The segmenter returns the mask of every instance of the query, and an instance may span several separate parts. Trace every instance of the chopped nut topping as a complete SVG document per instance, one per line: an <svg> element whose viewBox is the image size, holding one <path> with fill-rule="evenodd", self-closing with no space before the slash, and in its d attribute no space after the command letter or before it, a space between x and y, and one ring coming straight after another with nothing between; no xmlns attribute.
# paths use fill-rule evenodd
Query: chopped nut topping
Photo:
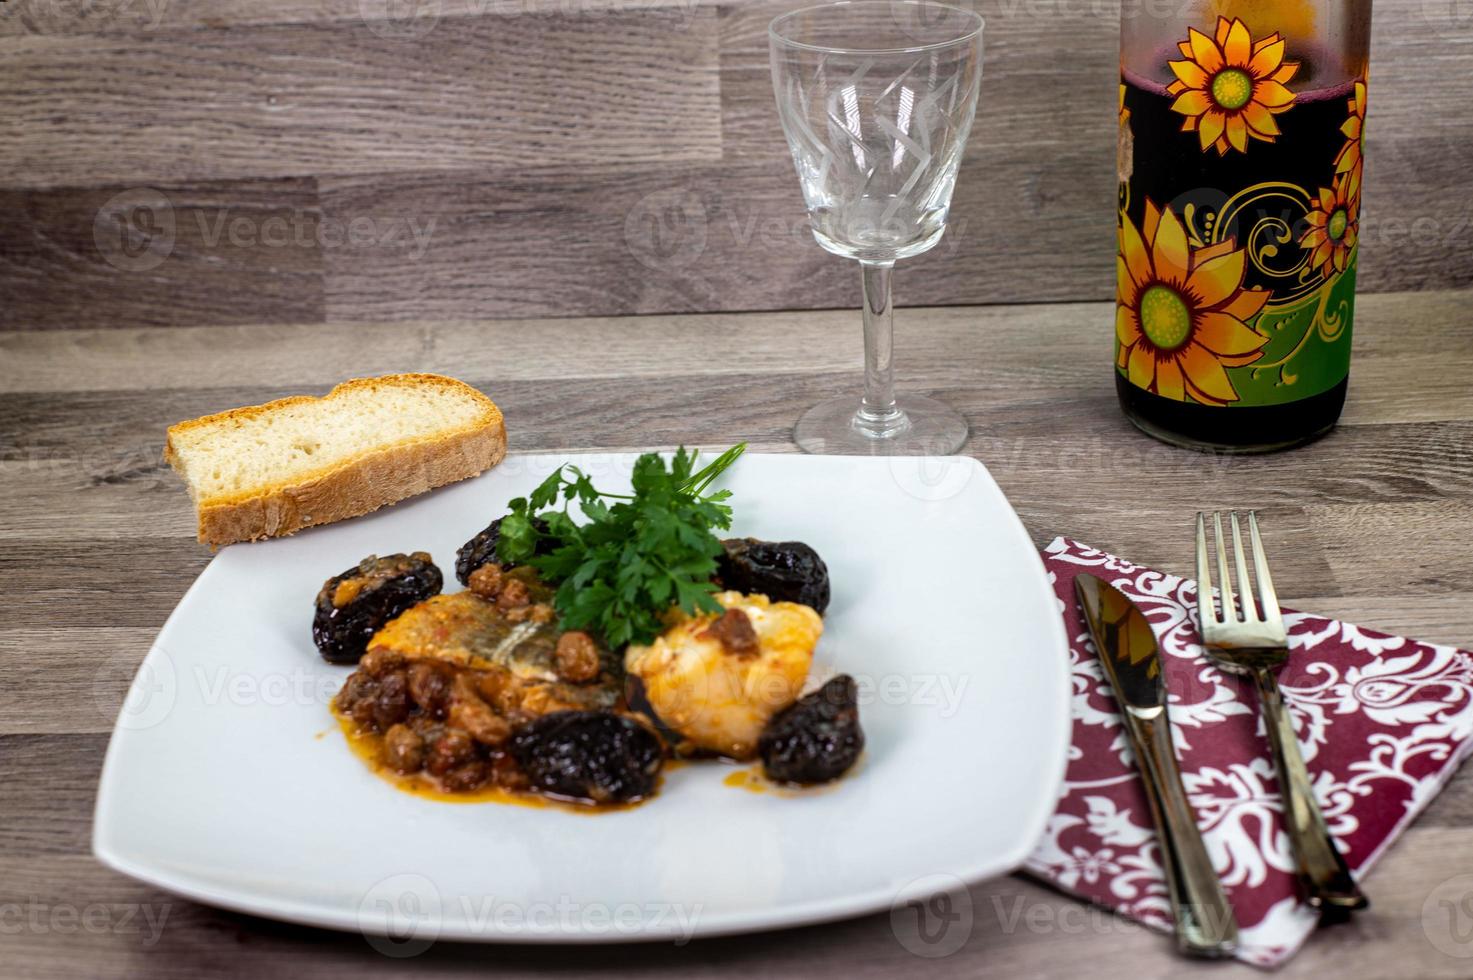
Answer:
<svg viewBox="0 0 1473 980"><path fill-rule="evenodd" d="M502 570L500 566L494 563L487 563L477 568L469 575L467 582L469 589L476 594L489 600L496 599L502 587Z"/></svg>
<svg viewBox="0 0 1473 980"><path fill-rule="evenodd" d="M557 674L562 678L574 683L585 683L594 679L599 675L600 661L597 646L590 635L581 631L567 631L559 637L555 653Z"/></svg>
<svg viewBox="0 0 1473 980"><path fill-rule="evenodd" d="M759 642L757 634L747 613L740 609L734 608L728 610L708 627L704 634L719 641L728 653L739 656L745 656L757 653L759 649Z"/></svg>
<svg viewBox="0 0 1473 980"><path fill-rule="evenodd" d="M515 577L504 581L496 600L498 607L504 610L508 610L529 605L531 598L530 590L526 583Z"/></svg>

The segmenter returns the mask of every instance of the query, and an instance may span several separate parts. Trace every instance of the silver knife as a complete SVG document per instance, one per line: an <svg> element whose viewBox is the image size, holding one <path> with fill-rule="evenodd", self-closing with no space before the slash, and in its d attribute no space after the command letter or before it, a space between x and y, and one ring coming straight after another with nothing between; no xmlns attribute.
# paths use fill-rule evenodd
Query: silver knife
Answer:
<svg viewBox="0 0 1473 980"><path fill-rule="evenodd" d="M1148 801L1158 833L1180 949L1191 956L1218 957L1232 955L1237 945L1237 923L1204 845L1193 810L1182 785L1170 729L1162 663L1154 632L1143 614L1122 592L1095 576L1083 572L1075 578L1075 591L1105 672L1121 706L1123 722L1145 784Z"/></svg>

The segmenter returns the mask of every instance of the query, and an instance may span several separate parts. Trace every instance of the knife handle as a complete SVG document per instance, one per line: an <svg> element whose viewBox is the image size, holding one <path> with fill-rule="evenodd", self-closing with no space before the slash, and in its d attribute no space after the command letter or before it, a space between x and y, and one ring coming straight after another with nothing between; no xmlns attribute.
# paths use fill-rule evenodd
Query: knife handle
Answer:
<svg viewBox="0 0 1473 980"><path fill-rule="evenodd" d="M1149 802L1158 829L1164 867L1174 913L1178 946L1185 954L1212 958L1230 956L1236 949L1238 932L1235 918L1203 842L1194 811L1186 797L1176 759L1165 707L1148 716L1136 712L1127 714L1137 731L1135 742Z"/></svg>
<svg viewBox="0 0 1473 980"><path fill-rule="evenodd" d="M1297 875L1309 905L1320 910L1350 910L1367 908L1368 902L1357 886L1342 855L1336 846L1315 798L1313 787L1301 753L1291 719L1275 676L1270 669L1259 667L1252 672L1259 693L1265 721L1279 775L1285 825L1297 866Z"/></svg>

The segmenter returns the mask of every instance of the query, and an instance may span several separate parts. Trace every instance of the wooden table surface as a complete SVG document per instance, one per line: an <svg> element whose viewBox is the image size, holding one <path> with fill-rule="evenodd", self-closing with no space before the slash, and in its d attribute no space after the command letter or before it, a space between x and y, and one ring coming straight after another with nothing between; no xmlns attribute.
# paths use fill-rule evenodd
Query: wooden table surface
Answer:
<svg viewBox="0 0 1473 980"><path fill-rule="evenodd" d="M0 333L0 560L7 599L0 608L0 975L21 977L406 976L422 971L443 975L907 975L1152 977L1256 975L1245 965L1185 965L1164 939L1016 877L977 885L969 941L951 956L927 961L906 950L885 915L767 935L615 948L555 949L438 944L411 960L383 956L359 936L300 928L213 910L147 888L99 866L88 851L95 784L120 695L156 631L210 555L195 540L187 495L158 458L165 426L180 419L293 392L320 392L345 377L410 369L452 373L484 389L504 407L515 451L715 445L746 439L759 451L789 451L792 420L815 399L859 384L858 316L846 311L580 320L457 322ZM966 450L989 466L1039 544L1061 532L1164 569L1189 575L1189 518L1198 508L1257 507L1263 512L1282 596L1294 606L1433 641L1473 644L1473 318L1465 313L1473 293L1427 292L1362 296L1350 400L1338 431L1292 454L1240 459L1178 452L1134 433L1116 409L1109 363L1111 307L1100 303L901 311L897 366L903 387L931 391L965 411L974 430ZM1448 880L1473 869L1473 774L1462 773L1366 880L1374 909L1349 924L1320 932L1280 976L1466 977L1473 973L1473 891L1446 907Z"/></svg>

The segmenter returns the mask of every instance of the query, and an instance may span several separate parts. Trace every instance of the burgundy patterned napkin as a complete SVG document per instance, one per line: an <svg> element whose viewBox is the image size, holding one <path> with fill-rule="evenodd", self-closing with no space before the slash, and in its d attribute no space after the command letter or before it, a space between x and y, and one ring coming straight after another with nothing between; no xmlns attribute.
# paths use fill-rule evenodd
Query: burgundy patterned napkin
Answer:
<svg viewBox="0 0 1473 980"><path fill-rule="evenodd" d="M1140 607L1154 627L1163 655L1173 733L1186 789L1240 925L1239 959L1269 968L1290 958L1316 926L1315 914L1297 902L1287 838L1281 829L1279 791L1252 684L1214 669L1204 658L1197 627L1195 583L1146 568L1061 537L1045 548L1044 559L1070 636L1074 730L1063 796L1026 868L1061 889L1163 930L1172 924L1152 821L1110 692L1074 597L1073 578L1086 570L1118 587ZM1279 677L1327 823L1358 879L1426 806L1473 748L1473 654L1284 610L1292 656Z"/></svg>

